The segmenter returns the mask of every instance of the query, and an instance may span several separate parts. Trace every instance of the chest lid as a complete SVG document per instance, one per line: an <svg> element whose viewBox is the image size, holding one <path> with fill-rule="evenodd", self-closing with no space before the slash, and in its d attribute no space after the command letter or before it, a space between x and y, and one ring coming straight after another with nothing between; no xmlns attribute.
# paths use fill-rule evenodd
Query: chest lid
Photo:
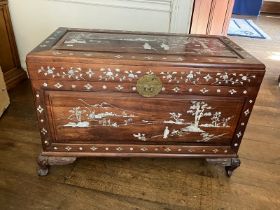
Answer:
<svg viewBox="0 0 280 210"><path fill-rule="evenodd" d="M126 32L122 31L88 30L79 29L59 28L45 40L27 56L27 62L41 62L52 61L88 63L102 63L113 64L136 65L190 66L217 67L245 68L264 69L264 65L226 37L214 36L190 35L159 33Z"/></svg>

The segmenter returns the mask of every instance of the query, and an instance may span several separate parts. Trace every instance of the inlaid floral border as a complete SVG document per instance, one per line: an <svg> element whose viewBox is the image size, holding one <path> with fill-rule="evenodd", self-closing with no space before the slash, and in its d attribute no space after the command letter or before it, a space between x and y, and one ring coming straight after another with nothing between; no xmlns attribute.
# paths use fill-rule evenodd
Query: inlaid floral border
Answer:
<svg viewBox="0 0 280 210"><path fill-rule="evenodd" d="M189 146L167 145L110 145L93 144L89 145L73 145L69 144L63 145L54 144L51 148L52 151L57 152L65 152L70 153L74 152L99 153L156 153L160 154L164 153L169 154L222 154L230 154L232 153L227 147L223 146L195 147Z"/></svg>
<svg viewBox="0 0 280 210"><path fill-rule="evenodd" d="M46 147L51 145L49 127L48 129L47 118L46 107L44 106L42 101L43 99L42 95L42 91L38 90L34 92L35 100L36 111L37 113L38 125L40 133L43 146L43 148L47 148Z"/></svg>
<svg viewBox="0 0 280 210"><path fill-rule="evenodd" d="M231 144L235 151L237 152L244 134L245 132L246 126L247 124L252 111L253 107L256 97L257 96L251 96L246 99L245 105L243 108L240 119L239 120L237 128Z"/></svg>
<svg viewBox="0 0 280 210"><path fill-rule="evenodd" d="M123 70L119 68L99 68L95 69L91 68L84 69L80 67L68 67L70 68L63 67L41 66L37 71L39 77L42 76L47 78L68 79L79 81L86 80L107 81L124 82L128 82L137 81L141 76L146 75L157 74L151 70L146 71L136 70ZM160 72L158 76L163 82L181 84L199 84L224 85L241 85L248 84L256 80L256 74L243 73L231 72L224 71L213 73L204 73L199 70L190 70L188 71L164 71ZM199 82L203 80L203 83Z"/></svg>
<svg viewBox="0 0 280 210"><path fill-rule="evenodd" d="M50 138L49 128L48 128L46 120L46 111L43 105L41 104L40 99L40 93L38 90L35 94L36 99L36 108L39 124L39 128L42 140L43 148L47 150L57 151L59 147L53 147ZM247 99L246 104L242 112L242 115L239 121L236 132L233 139L232 144L233 149L237 152L240 145L241 140L244 134L246 126L250 116L255 99L256 98L252 97ZM67 145L70 147L65 146L64 150L66 151L70 151L69 147L73 148L72 147L74 146L71 145ZM76 150L80 152L85 150L82 149L85 148L81 146ZM185 150L183 151L179 146L179 151L186 152ZM100 148L105 148L105 146L101 146ZM144 153L146 151L140 150ZM218 151L216 152L212 151L213 153L217 153ZM122 151L122 148L118 150ZM159 151L163 153L163 150ZM202 153L206 151L200 151ZM115 148L115 149L119 147L120 146L116 147ZM166 151L164 152L168 152L170 151Z"/></svg>
<svg viewBox="0 0 280 210"><path fill-rule="evenodd" d="M118 84L112 83L108 84L100 82L89 82L79 81L75 82L67 81L60 82L48 80L44 80L40 85L43 89L56 90L64 90L87 91L101 91L124 92L133 92L137 93L136 84L130 83L124 83ZM198 86L194 85L189 85L165 84L162 88L161 93L184 94L208 95L231 96L244 96L249 95L249 89L251 88L241 87L217 86L212 86L202 85Z"/></svg>
<svg viewBox="0 0 280 210"><path fill-rule="evenodd" d="M49 129L46 122L46 111L44 107L40 102L40 95L39 90L36 95L36 108L39 124L39 128L42 140L43 147L45 151L59 151L86 152L87 148L86 146L69 145L57 146L52 146L52 143L50 139L50 134ZM249 118L251 113L255 98L251 97L253 98L248 99L242 113L242 115L239 121L239 125L238 126L231 145L232 145L233 149L237 152L247 124ZM135 152L132 146L128 148L124 149L122 145L116 146L111 148L111 147L102 146L96 147L93 145L90 150L93 152L97 151L98 148L102 149L108 152L116 151L121 152ZM168 153L172 151L174 152L176 151L171 149L165 148L160 150L156 148L153 151L149 149L149 145L140 147L140 152L151 152L149 153L158 152L166 152ZM188 153L196 152L197 153L205 153L206 149L195 150L191 149L192 150L181 149L185 146L174 146L177 150L177 152ZM221 151L223 150L216 149L211 147L211 151L207 150L207 153L214 153L212 154L221 153L227 153L227 150Z"/></svg>
<svg viewBox="0 0 280 210"><path fill-rule="evenodd" d="M50 136L50 132L48 127L46 114L46 110L43 104L42 100L42 91L38 90L33 94L35 94L35 98L36 110L39 124L39 128L42 140L43 148L47 148L53 150L51 146L52 144ZM244 134L246 126L250 116L255 101L256 95L247 97L245 105L242 112L242 116L241 116L233 139L231 144L235 151L237 152L240 145L241 140Z"/></svg>

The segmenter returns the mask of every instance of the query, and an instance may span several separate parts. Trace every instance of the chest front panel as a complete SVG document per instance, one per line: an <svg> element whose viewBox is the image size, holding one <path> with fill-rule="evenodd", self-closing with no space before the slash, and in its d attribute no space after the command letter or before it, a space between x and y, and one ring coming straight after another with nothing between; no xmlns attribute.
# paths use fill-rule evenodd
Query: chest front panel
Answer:
<svg viewBox="0 0 280 210"><path fill-rule="evenodd" d="M46 91L48 113L48 117L52 126L55 142L76 142L78 141L96 143L131 143L135 144L152 143L158 143L163 144L170 143L197 142L218 143L229 145L237 124L242 107L244 102L242 98L194 97L196 96L164 97L145 98L135 94L86 93L81 92L59 91Z"/></svg>

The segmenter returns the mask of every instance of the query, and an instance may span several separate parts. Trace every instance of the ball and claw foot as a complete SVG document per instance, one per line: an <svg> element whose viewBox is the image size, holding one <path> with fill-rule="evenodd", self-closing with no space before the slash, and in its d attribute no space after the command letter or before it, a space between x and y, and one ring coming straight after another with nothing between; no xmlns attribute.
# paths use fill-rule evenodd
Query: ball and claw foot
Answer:
<svg viewBox="0 0 280 210"><path fill-rule="evenodd" d="M208 163L214 164L218 164L221 165L225 167L226 174L228 177L232 177L230 176L232 175L234 170L240 166L240 162L241 163L239 158L209 158L207 159L206 159Z"/></svg>
<svg viewBox="0 0 280 210"><path fill-rule="evenodd" d="M37 161L38 165L38 169L37 170L38 176L45 176L47 175L49 170L48 171L49 167L48 158L47 156L44 156L40 154L38 157Z"/></svg>
<svg viewBox="0 0 280 210"><path fill-rule="evenodd" d="M233 173L233 170L229 169L232 168L230 166L226 166L225 168L226 174L228 177L231 177Z"/></svg>
<svg viewBox="0 0 280 210"><path fill-rule="evenodd" d="M38 169L37 172L39 176L45 176L47 175L49 171L49 167L52 165L65 165L73 163L76 159L76 157L59 157L45 156L41 154L38 157L37 161L38 165Z"/></svg>
<svg viewBox="0 0 280 210"><path fill-rule="evenodd" d="M41 168L39 167L37 171L39 177L40 176L46 176L48 173L48 168Z"/></svg>
<svg viewBox="0 0 280 210"><path fill-rule="evenodd" d="M241 163L239 158L231 158L231 162L230 165L226 166L225 167L226 173L228 177L232 177L230 176L232 175L234 170L239 167Z"/></svg>

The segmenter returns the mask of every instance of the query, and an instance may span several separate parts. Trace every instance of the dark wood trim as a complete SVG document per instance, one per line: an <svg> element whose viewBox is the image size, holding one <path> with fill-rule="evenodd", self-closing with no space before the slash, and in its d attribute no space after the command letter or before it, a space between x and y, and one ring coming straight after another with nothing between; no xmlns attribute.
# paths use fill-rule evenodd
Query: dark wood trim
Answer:
<svg viewBox="0 0 280 210"><path fill-rule="evenodd" d="M20 61L18 53L18 51L15 38L13 29L10 15L9 10L7 2L4 6L4 14L7 26L7 30L9 35L9 39L10 45L12 46L11 50L13 55L14 64L15 63L17 68L21 68Z"/></svg>
<svg viewBox="0 0 280 210"><path fill-rule="evenodd" d="M8 2L5 0L4 1L0 1L0 7L3 11L6 28L10 46L11 46L10 49L6 49L11 51L14 66L10 69L3 71L6 85L8 90L16 86L18 83L27 78L26 72L21 68L20 60L19 58L18 51L15 38L11 20L8 6Z"/></svg>
<svg viewBox="0 0 280 210"><path fill-rule="evenodd" d="M263 13L278 14L280 14L280 2L270 1L264 1L262 6L261 11Z"/></svg>

